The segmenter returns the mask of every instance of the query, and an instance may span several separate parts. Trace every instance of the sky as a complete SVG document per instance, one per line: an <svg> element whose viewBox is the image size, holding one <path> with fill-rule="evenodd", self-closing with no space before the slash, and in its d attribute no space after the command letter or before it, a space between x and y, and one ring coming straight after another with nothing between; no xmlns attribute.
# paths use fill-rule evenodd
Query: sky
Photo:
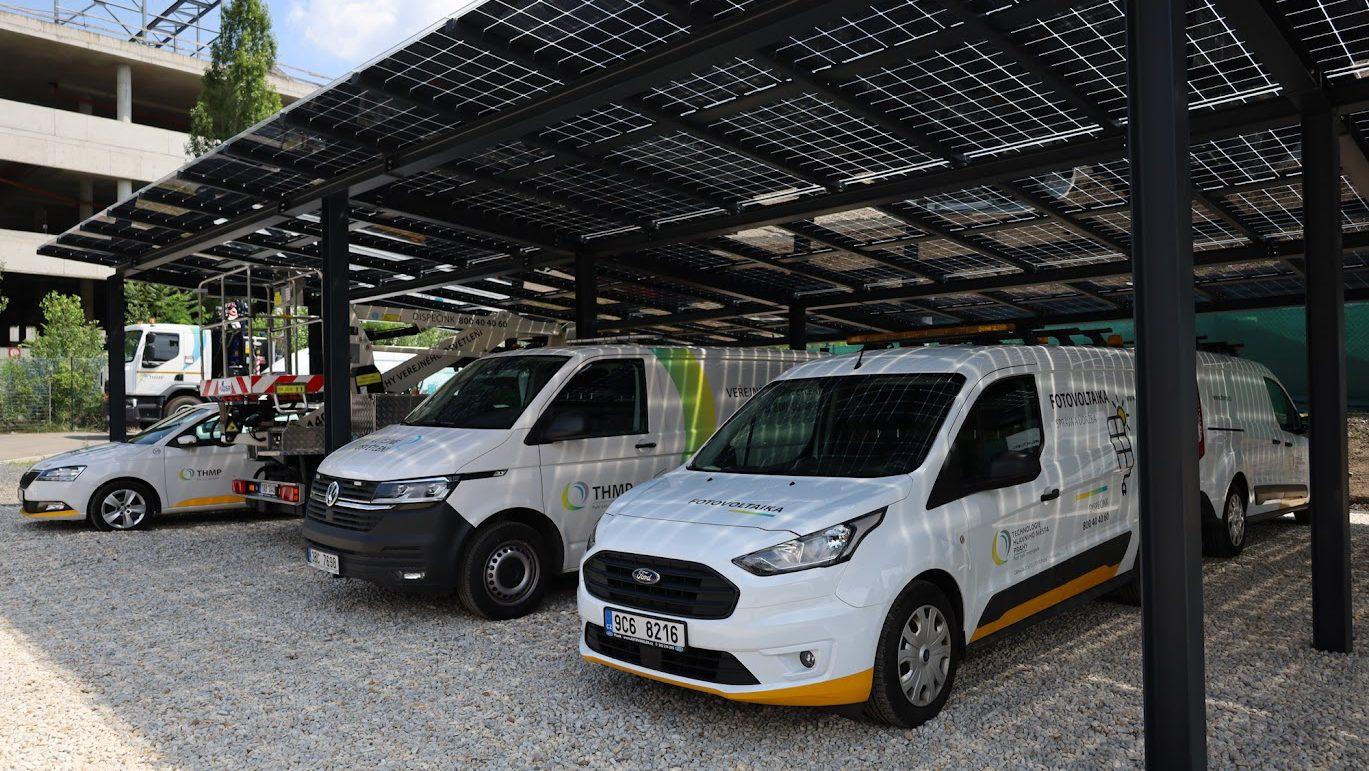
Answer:
<svg viewBox="0 0 1369 771"><path fill-rule="evenodd" d="M266 0L271 12L279 50L278 60L282 63L321 74L330 78L339 77L436 22L482 0ZM53 6L51 0L6 0L10 3L50 14ZM156 7L158 11L171 4L171 0L148 0L149 9ZM62 8L86 6L84 2L63 2ZM132 6L127 0L118 5Z"/></svg>

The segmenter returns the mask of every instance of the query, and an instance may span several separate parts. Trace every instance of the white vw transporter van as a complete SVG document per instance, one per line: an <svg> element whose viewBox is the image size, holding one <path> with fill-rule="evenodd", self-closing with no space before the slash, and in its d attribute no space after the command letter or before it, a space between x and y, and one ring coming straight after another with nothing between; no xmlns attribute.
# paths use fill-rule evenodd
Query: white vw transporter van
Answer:
<svg viewBox="0 0 1369 771"><path fill-rule="evenodd" d="M405 420L342 447L322 461L311 487L304 525L308 564L335 575L365 579L386 586L456 589L464 606L480 616L504 619L526 614L537 605L550 578L575 569L599 517L614 498L682 463L751 395L792 365L815 358L813 354L767 349L719 349L586 346L530 349L487 356L465 367Z"/></svg>
<svg viewBox="0 0 1369 771"><path fill-rule="evenodd" d="M583 628L581 655L603 665L737 700L790 705L865 704L869 715L908 728L935 717L949 695L963 649L1069 600L1093 596L1130 582L1139 534L1133 457L1133 353L1112 348L1001 347L907 348L822 360L795 367L752 399L684 467L632 490L609 507L582 567L578 601ZM1201 402L1209 420L1202 451L1204 498L1235 502L1220 511L1240 520L1239 545L1247 512L1269 515L1291 510L1307 492L1300 434L1277 422L1272 396L1287 397L1267 370L1246 361L1201 354Z"/></svg>

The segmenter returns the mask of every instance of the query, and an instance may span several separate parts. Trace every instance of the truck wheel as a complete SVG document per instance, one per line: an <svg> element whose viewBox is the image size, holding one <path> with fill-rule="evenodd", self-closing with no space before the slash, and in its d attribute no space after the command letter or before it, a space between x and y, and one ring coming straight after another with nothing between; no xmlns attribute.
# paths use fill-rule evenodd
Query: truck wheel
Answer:
<svg viewBox="0 0 1369 771"><path fill-rule="evenodd" d="M932 583L919 580L909 585L895 603L886 618L876 651L871 694L865 706L865 713L870 718L905 728L913 728L935 717L943 707L952 689L954 679L963 651L963 637L958 618L944 592Z"/></svg>
<svg viewBox="0 0 1369 771"><path fill-rule="evenodd" d="M163 416L168 417L185 407L200 404L201 400L195 396L187 394L182 394L171 398L166 401L163 406Z"/></svg>
<svg viewBox="0 0 1369 771"><path fill-rule="evenodd" d="M88 520L95 529L101 531L142 529L157 512L156 500L151 490L143 483L132 480L112 482L102 486L93 494L88 507Z"/></svg>
<svg viewBox="0 0 1369 771"><path fill-rule="evenodd" d="M1209 522L1205 530L1204 544L1206 552L1211 556L1230 558L1239 555L1244 546L1246 527L1246 501L1240 490L1234 486L1228 492L1222 509L1215 520Z"/></svg>
<svg viewBox="0 0 1369 771"><path fill-rule="evenodd" d="M504 620L527 615L540 604L546 585L546 560L541 535L530 526L516 522L501 522L478 532L460 560L458 594L462 605L471 613L486 619Z"/></svg>

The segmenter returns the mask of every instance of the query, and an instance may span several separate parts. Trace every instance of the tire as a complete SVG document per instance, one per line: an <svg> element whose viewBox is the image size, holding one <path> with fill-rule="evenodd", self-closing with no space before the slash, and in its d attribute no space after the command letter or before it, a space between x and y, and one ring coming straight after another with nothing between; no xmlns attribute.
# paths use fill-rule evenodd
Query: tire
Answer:
<svg viewBox="0 0 1369 771"><path fill-rule="evenodd" d="M463 607L474 615L490 620L505 620L527 615L539 606L547 585L548 562L542 536L530 526L516 522L503 522L478 531L461 557L458 572L458 597Z"/></svg>
<svg viewBox="0 0 1369 771"><path fill-rule="evenodd" d="M894 603L881 630L875 658L871 693L864 710L868 718L904 728L914 728L937 716L948 699L964 649L961 622L944 592L932 583L918 580L911 583Z"/></svg>
<svg viewBox="0 0 1369 771"><path fill-rule="evenodd" d="M1204 530L1204 551L1209 556L1227 558L1238 556L1244 548L1247 525L1247 509L1245 497L1234 484L1228 491L1222 508L1215 519L1208 522Z"/></svg>
<svg viewBox="0 0 1369 771"><path fill-rule="evenodd" d="M1300 525L1311 525L1311 509L1303 509L1294 513L1295 521Z"/></svg>
<svg viewBox="0 0 1369 771"><path fill-rule="evenodd" d="M92 495L88 507L87 521L98 531L127 531L143 529L158 512L158 504L154 493L146 484L133 480L120 480L103 485Z"/></svg>
<svg viewBox="0 0 1369 771"><path fill-rule="evenodd" d="M163 404L163 417L168 417L174 414L185 406L201 404L201 400L196 396L188 394L182 394L170 398Z"/></svg>

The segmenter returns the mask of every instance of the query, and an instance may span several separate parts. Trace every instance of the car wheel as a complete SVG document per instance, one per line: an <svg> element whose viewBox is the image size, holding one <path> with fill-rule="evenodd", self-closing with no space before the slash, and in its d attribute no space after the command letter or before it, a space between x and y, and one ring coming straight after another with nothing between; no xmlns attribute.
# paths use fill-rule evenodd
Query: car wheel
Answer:
<svg viewBox="0 0 1369 771"><path fill-rule="evenodd" d="M540 604L547 583L545 551L540 534L530 526L516 522L503 522L478 532L462 557L459 572L458 596L462 605L471 613L484 618L498 620L510 619L528 614Z"/></svg>
<svg viewBox="0 0 1369 771"><path fill-rule="evenodd" d="M1244 546L1247 520L1245 496L1234 485L1228 492L1221 511L1215 519L1209 523L1204 541L1206 547L1205 551L1211 556L1231 558L1239 555Z"/></svg>
<svg viewBox="0 0 1369 771"><path fill-rule="evenodd" d="M866 715L873 719L905 728L913 728L935 717L943 707L951 691L964 646L960 622L944 592L932 583L918 580L909 585L890 610L881 632L875 658L871 693L865 707Z"/></svg>
<svg viewBox="0 0 1369 771"><path fill-rule="evenodd" d="M200 404L201 400L192 395L181 395L168 399L163 406L163 416L166 417L173 415L184 407Z"/></svg>
<svg viewBox="0 0 1369 771"><path fill-rule="evenodd" d="M147 486L134 480L113 482L102 486L93 494L89 504L87 517L94 528L102 531L143 529L157 512L155 497Z"/></svg>

